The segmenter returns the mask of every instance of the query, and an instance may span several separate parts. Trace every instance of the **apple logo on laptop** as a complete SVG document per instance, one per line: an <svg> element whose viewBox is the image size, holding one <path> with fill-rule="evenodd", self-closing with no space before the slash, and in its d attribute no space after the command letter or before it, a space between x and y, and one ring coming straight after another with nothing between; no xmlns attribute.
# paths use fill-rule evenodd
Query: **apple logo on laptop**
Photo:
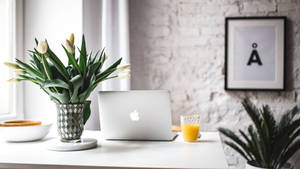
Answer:
<svg viewBox="0 0 300 169"><path fill-rule="evenodd" d="M136 110L134 110L134 111L130 113L130 119L133 121L139 121L140 117L139 116L139 112Z"/></svg>

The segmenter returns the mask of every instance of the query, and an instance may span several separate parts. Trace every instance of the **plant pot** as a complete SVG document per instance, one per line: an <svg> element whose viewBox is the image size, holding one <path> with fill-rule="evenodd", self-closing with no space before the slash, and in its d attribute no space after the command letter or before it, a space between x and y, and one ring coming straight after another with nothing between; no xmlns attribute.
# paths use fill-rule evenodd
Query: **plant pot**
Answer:
<svg viewBox="0 0 300 169"><path fill-rule="evenodd" d="M268 169L266 168L258 167L251 165L247 163L246 166L246 168L244 169Z"/></svg>
<svg viewBox="0 0 300 169"><path fill-rule="evenodd" d="M84 108L84 104L78 103L80 104L56 104L57 110L57 128L60 139L63 142L80 142L81 140L81 136L84 129L84 121L83 116Z"/></svg>

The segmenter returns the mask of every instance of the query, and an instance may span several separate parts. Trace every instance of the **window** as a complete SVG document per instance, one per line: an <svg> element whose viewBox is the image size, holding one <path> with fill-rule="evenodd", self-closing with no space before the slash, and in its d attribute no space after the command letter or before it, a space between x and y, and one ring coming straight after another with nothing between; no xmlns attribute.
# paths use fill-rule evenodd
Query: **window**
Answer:
<svg viewBox="0 0 300 169"><path fill-rule="evenodd" d="M0 120L16 118L21 118L20 113L21 108L22 110L22 105L20 101L21 92L20 88L20 84L10 83L6 81L13 77L13 73L11 69L7 68L2 62L14 62L16 55L22 56L22 52L20 43L22 44L21 38L18 38L19 35L21 35L19 30L23 30L20 20L18 20L19 16L18 15L19 11L22 16L21 9L20 12L18 8L22 9L22 2L15 0L0 0L0 19L1 23L0 30L0 73L1 73L0 78Z"/></svg>

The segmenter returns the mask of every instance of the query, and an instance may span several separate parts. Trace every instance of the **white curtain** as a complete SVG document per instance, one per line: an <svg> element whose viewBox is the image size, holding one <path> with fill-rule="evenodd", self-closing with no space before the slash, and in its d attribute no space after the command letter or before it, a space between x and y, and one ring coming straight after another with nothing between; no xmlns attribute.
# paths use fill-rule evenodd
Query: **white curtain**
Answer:
<svg viewBox="0 0 300 169"><path fill-rule="evenodd" d="M95 44L91 47L95 50L104 48L108 58L105 65L106 67L110 65L114 62L121 57L123 58L121 64L126 64L130 63L129 52L129 35L128 4L128 0L102 0L102 2L97 0L91 0L87 1L84 1L84 12L83 23L84 32L86 36L87 44ZM92 101L91 108L92 113L90 118L85 126L87 130L88 129L99 129L100 125L99 120L99 110L98 99L97 95L98 91L125 90L130 90L130 79L120 79L116 78L104 82L99 85L91 95L90 100Z"/></svg>
<svg viewBox="0 0 300 169"><path fill-rule="evenodd" d="M106 53L109 57L107 61L106 66L110 65L114 62L119 58L122 57L122 64L130 63L129 52L129 33L128 4L128 0L103 0L102 7L102 48L104 47ZM120 79L116 78L116 79L106 81L102 83L102 90L130 90L130 79Z"/></svg>

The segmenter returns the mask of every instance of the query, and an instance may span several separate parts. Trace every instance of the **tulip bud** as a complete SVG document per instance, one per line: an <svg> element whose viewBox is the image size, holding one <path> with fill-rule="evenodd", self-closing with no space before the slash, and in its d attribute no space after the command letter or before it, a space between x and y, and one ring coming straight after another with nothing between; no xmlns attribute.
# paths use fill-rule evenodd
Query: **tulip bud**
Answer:
<svg viewBox="0 0 300 169"><path fill-rule="evenodd" d="M5 65L11 68L17 69L20 68L18 65L10 62L4 62Z"/></svg>
<svg viewBox="0 0 300 169"><path fill-rule="evenodd" d="M21 75L23 75L27 72L23 69L14 69L13 72L16 72L14 73Z"/></svg>
<svg viewBox="0 0 300 169"><path fill-rule="evenodd" d="M13 78L10 79L6 81L11 82L17 82L21 81L21 79Z"/></svg>
<svg viewBox="0 0 300 169"><path fill-rule="evenodd" d="M46 41L40 41L37 46L36 49L39 53L44 54L47 52L48 46Z"/></svg>
<svg viewBox="0 0 300 169"><path fill-rule="evenodd" d="M72 47L74 44L74 34L73 32L70 36L70 39L69 40Z"/></svg>
<svg viewBox="0 0 300 169"><path fill-rule="evenodd" d="M75 53L75 49L71 42L68 40L66 40L66 47L67 51L73 54Z"/></svg>
<svg viewBox="0 0 300 169"><path fill-rule="evenodd" d="M118 68L117 69L121 71L125 70L129 68L130 68L130 64L125 64L127 65L118 66Z"/></svg>
<svg viewBox="0 0 300 169"><path fill-rule="evenodd" d="M122 79L129 78L130 76L130 71L128 70L123 70L125 71L121 71L118 73L118 77Z"/></svg>

